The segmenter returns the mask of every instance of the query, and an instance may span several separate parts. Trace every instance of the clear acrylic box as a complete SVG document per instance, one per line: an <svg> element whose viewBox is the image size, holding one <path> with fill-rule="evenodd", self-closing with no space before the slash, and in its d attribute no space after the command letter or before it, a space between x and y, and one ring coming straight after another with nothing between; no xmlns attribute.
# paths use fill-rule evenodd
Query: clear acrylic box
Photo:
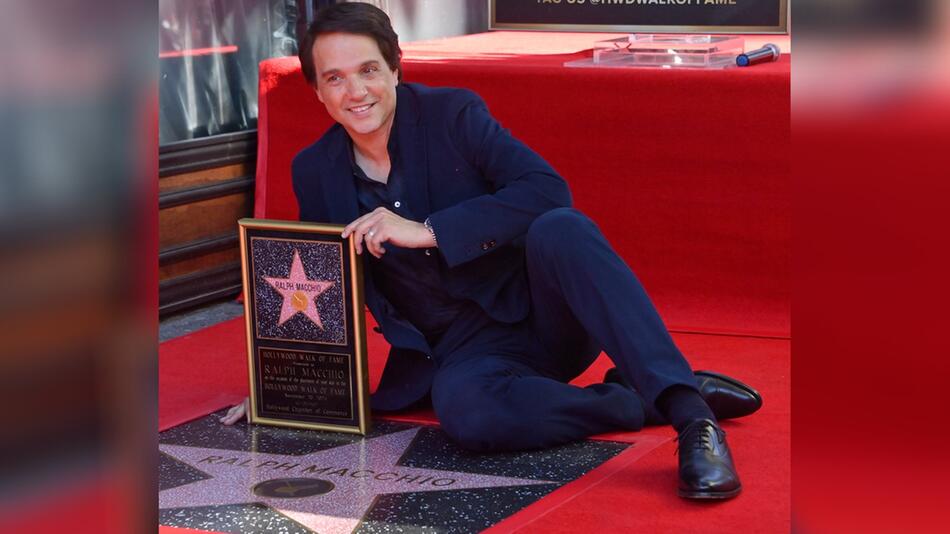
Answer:
<svg viewBox="0 0 950 534"><path fill-rule="evenodd" d="M632 34L628 36L596 42L592 58L566 62L564 65L570 67L634 67L719 69L736 66L736 56L744 52L744 38L728 36L663 34Z"/></svg>

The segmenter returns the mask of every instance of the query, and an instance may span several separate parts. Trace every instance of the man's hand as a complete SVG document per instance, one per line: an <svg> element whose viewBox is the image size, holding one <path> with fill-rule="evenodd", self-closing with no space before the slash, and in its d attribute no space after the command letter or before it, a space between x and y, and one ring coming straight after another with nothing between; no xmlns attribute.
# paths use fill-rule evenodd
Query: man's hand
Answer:
<svg viewBox="0 0 950 534"><path fill-rule="evenodd" d="M222 417L220 418L220 422L226 425L232 425L244 417L249 423L249 399L246 397L242 403L234 406Z"/></svg>
<svg viewBox="0 0 950 534"><path fill-rule="evenodd" d="M421 223L405 219L380 206L373 211L362 216L346 226L342 233L344 239L352 234L357 253L361 254L364 246L373 255L377 258L381 258L385 251L383 244L388 242L403 248L425 248L437 246L430 231Z"/></svg>

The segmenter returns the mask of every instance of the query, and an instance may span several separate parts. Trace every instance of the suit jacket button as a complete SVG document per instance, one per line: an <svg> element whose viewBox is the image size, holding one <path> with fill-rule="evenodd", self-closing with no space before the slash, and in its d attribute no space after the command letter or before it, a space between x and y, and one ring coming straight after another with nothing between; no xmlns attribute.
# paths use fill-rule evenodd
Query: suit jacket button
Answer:
<svg viewBox="0 0 950 534"><path fill-rule="evenodd" d="M483 251L487 251L490 247L489 243L486 242L481 244L481 248Z"/></svg>

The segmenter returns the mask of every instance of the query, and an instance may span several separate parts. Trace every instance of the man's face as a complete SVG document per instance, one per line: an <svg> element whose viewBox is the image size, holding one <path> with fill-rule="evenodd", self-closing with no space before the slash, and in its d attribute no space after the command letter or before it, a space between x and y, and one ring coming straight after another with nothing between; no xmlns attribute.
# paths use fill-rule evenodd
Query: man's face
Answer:
<svg viewBox="0 0 950 534"><path fill-rule="evenodd" d="M331 33L318 36L312 50L316 72L316 92L319 99L325 106L331 116L345 128L353 138L370 137L376 134L387 135L393 120L396 102L397 71L389 69L375 41L368 36L344 33Z"/></svg>

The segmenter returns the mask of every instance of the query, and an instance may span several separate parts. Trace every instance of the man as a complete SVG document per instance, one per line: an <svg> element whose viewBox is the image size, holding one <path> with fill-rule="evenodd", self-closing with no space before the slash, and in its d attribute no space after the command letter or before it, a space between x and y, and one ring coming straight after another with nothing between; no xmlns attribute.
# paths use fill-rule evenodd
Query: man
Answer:
<svg viewBox="0 0 950 534"><path fill-rule="evenodd" d="M337 124L293 160L293 181L302 220L346 224L342 236L353 239L366 264L365 299L392 349L372 405L375 410L399 410L430 400L444 431L461 446L481 452L546 447L617 429L637 430L646 424L673 424L679 432L679 494L689 498L730 498L742 489L718 419L748 415L761 406L759 394L739 381L707 371L694 374L674 343L641 285L590 219L572 208L567 183L537 154L509 134L490 115L483 101L471 91L401 83L399 42L384 12L366 3L340 3L319 11L300 47L301 70ZM603 349L616 365L601 383L582 388L567 384L592 363Z"/></svg>

